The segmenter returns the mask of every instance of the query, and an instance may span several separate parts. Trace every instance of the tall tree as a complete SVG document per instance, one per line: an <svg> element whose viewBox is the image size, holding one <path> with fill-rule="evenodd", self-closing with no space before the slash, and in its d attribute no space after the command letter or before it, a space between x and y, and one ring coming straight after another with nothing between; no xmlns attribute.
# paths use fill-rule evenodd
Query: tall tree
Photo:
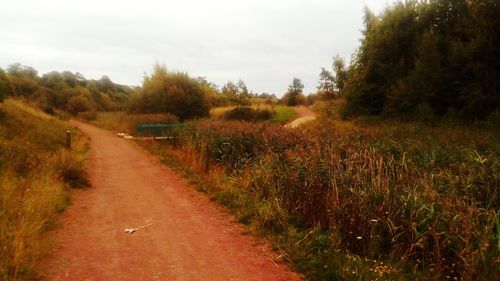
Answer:
<svg viewBox="0 0 500 281"><path fill-rule="evenodd" d="M345 85L347 103L344 111L347 115L380 114L397 116L401 115L426 116L433 115L437 117L445 115L471 119L484 119L500 108L500 98L498 94L500 65L497 58L499 51L500 17L498 17L498 0L430 0L428 1L411 1L399 2L377 17L367 10L365 14L365 25L361 46L349 71L349 76Z"/></svg>
<svg viewBox="0 0 500 281"><path fill-rule="evenodd" d="M317 88L318 92L320 93L323 98L329 99L333 99L335 96L335 77L332 75L333 74L324 68L321 68L321 71L319 76L319 80Z"/></svg>
<svg viewBox="0 0 500 281"><path fill-rule="evenodd" d="M42 85L46 87L48 87L55 90L61 90L65 87L65 82L63 77L59 72L55 71L50 71L52 72L47 73L42 76L40 80Z"/></svg>
<svg viewBox="0 0 500 281"><path fill-rule="evenodd" d="M347 71L345 67L345 63L343 59L338 55L333 59L333 64L332 64L334 75L334 83L339 95L343 95L346 81L347 79Z"/></svg>
<svg viewBox="0 0 500 281"><path fill-rule="evenodd" d="M244 81L240 79L237 84L230 81L225 84L222 88L222 94L229 100L231 104L237 105L239 107L247 106L251 104L250 103L251 94L246 85Z"/></svg>
<svg viewBox="0 0 500 281"><path fill-rule="evenodd" d="M300 97L303 93L304 86L302 82L299 78L293 78L292 83L289 85L287 95L286 93L287 99L287 104L291 106L295 106L295 105L299 104L299 99Z"/></svg>
<svg viewBox="0 0 500 281"><path fill-rule="evenodd" d="M251 94L248 89L246 85L243 80L240 79L238 82L237 87L238 85L238 91L236 99L236 103L238 107L241 107L250 105L250 102Z"/></svg>
<svg viewBox="0 0 500 281"><path fill-rule="evenodd" d="M225 99L226 99L231 103L232 103L237 100L237 96L239 91L239 89L237 85L231 81L229 81L223 86L221 91Z"/></svg>

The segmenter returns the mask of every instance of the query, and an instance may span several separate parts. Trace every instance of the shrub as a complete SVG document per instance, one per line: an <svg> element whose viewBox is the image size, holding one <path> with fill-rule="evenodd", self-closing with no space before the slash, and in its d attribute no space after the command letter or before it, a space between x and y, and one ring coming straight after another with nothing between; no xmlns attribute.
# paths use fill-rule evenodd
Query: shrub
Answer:
<svg viewBox="0 0 500 281"><path fill-rule="evenodd" d="M44 103L41 107L43 112L44 112L50 115L54 115L56 114L54 109L51 105Z"/></svg>
<svg viewBox="0 0 500 281"><path fill-rule="evenodd" d="M274 112L268 109L258 109L260 108L255 109L250 107L237 107L225 113L225 119L228 120L233 120L250 121L254 122L268 120L274 115Z"/></svg>
<svg viewBox="0 0 500 281"><path fill-rule="evenodd" d="M77 115L77 117L83 119L87 121L91 121L96 120L97 116L97 112L93 111L85 111L83 112L79 112Z"/></svg>
<svg viewBox="0 0 500 281"><path fill-rule="evenodd" d="M73 97L69 99L66 105L66 110L72 114L75 115L81 112L86 112L91 111L95 109L90 101L87 97L79 95Z"/></svg>
<svg viewBox="0 0 500 281"><path fill-rule="evenodd" d="M90 181L89 183L87 172L84 167L83 161L77 159L72 155L68 153L63 154L59 157L58 168L58 172L61 176L64 182L68 184L71 188L81 188L90 186Z"/></svg>

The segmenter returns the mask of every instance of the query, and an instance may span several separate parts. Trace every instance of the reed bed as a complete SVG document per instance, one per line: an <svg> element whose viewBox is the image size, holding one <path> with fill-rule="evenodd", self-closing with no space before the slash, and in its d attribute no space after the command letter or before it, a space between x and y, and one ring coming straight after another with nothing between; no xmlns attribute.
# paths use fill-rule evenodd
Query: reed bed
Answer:
<svg viewBox="0 0 500 281"><path fill-rule="evenodd" d="M321 122L306 129L289 130L275 125L241 122L201 121L192 125L175 144L156 146L156 151L189 165L192 171L203 171L213 184L204 183L206 189L214 194L214 198L234 211L242 222L250 223L262 232L272 235L283 255L308 276L316 280L414 280L491 280L499 276L500 201L499 196L500 176L498 131L475 128L449 128L419 124L397 124L341 127L335 123Z"/></svg>

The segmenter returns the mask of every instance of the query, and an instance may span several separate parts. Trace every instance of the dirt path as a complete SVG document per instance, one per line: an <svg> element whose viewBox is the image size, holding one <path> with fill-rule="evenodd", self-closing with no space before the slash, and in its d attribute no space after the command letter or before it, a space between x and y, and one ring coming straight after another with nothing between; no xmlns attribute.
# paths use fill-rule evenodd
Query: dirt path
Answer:
<svg viewBox="0 0 500 281"><path fill-rule="evenodd" d="M314 111L305 106L298 106L293 108L296 113L297 113L298 117L298 118L290 122L285 125L286 128L296 128L302 125L303 124L316 119L316 115Z"/></svg>
<svg viewBox="0 0 500 281"><path fill-rule="evenodd" d="M84 133L92 138L91 165L90 177L93 187L75 194L72 205L62 216L62 228L56 232L57 246L46 265L43 275L46 280L235 280L301 280L284 264L275 264L271 259L276 256L262 243L258 243L249 235L243 235L241 227L232 221L231 217L212 203L202 194L190 187L178 176L162 165L153 157L129 141L117 137L107 131L82 123L74 122ZM131 234L125 233L124 229L150 224L150 226Z"/></svg>

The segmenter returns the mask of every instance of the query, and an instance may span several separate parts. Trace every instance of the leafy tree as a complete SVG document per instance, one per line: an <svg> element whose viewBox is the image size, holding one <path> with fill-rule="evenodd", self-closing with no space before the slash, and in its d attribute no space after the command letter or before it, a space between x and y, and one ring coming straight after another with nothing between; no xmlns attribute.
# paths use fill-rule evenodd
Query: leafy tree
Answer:
<svg viewBox="0 0 500 281"><path fill-rule="evenodd" d="M60 73L56 71L52 71L43 75L40 80L41 84L54 90L59 90L63 89L66 85L65 86L65 81L63 77Z"/></svg>
<svg viewBox="0 0 500 281"><path fill-rule="evenodd" d="M359 53L355 59L354 74L351 81L349 81L347 98L349 109L353 114L379 114L383 112L386 100L386 95L394 84L407 75L411 68L412 62L411 52L414 48L416 33L415 18L417 17L414 3L410 1L405 4L399 3L392 8L386 11L383 18L374 17L368 9L365 13L365 35Z"/></svg>
<svg viewBox="0 0 500 281"><path fill-rule="evenodd" d="M333 99L335 96L335 77L332 75L333 74L324 68L321 68L319 83L317 87L318 91L323 97L324 98L329 99Z"/></svg>
<svg viewBox="0 0 500 281"><path fill-rule="evenodd" d="M249 91L246 85L243 80L240 79L237 84L238 90L234 101L238 107L249 106L250 104L251 93Z"/></svg>
<svg viewBox="0 0 500 281"><path fill-rule="evenodd" d="M240 79L237 84L236 84L231 81L227 82L221 89L221 95L220 99L224 99L228 101L224 104L231 104L239 106L237 107L242 107L250 105L250 101L252 94L251 94L243 80Z"/></svg>
<svg viewBox="0 0 500 281"><path fill-rule="evenodd" d="M104 75L105 76L102 76L100 80L98 80L96 84L97 88L98 91L103 92L111 92L115 90L115 86L114 84L108 76Z"/></svg>
<svg viewBox="0 0 500 281"><path fill-rule="evenodd" d="M130 110L134 112L147 113L170 113L176 116L181 120L203 117L208 115L209 105L205 95L199 83L196 79L189 77L186 73L176 72L168 72L164 66L155 65L153 73L149 76L145 76L142 87L138 91L131 103Z"/></svg>
<svg viewBox="0 0 500 281"><path fill-rule="evenodd" d="M120 109L119 104L112 99L109 93L99 93L99 98L98 103L102 110L107 111L116 111Z"/></svg>
<svg viewBox="0 0 500 281"><path fill-rule="evenodd" d="M81 112L92 111L94 110L92 103L88 97L83 95L77 95L70 98L67 103L66 106L67 111L74 115Z"/></svg>
<svg viewBox="0 0 500 281"><path fill-rule="evenodd" d="M33 67L27 66L23 66L22 64L18 63L14 63L7 68L7 73L12 76L19 77L28 77L34 79L36 78L38 73Z"/></svg>
<svg viewBox="0 0 500 281"><path fill-rule="evenodd" d="M333 73L329 71L324 68L321 69L320 75L319 84L317 88L322 97L326 99L331 99L335 98L335 96L343 94L347 77L347 71L345 67L345 61L338 55L333 58L332 69Z"/></svg>
<svg viewBox="0 0 500 281"><path fill-rule="evenodd" d="M63 71L61 74L61 76L65 83L67 85L70 87L76 87L78 84L77 76L71 72L69 71Z"/></svg>
<svg viewBox="0 0 500 281"><path fill-rule="evenodd" d="M333 78L335 86L337 89L339 95L343 95L346 81L348 76L344 61L341 57L337 55L333 60L333 73L334 71L335 75Z"/></svg>
<svg viewBox="0 0 500 281"><path fill-rule="evenodd" d="M411 115L416 116L433 114L439 117L447 114L470 119L485 119L500 107L500 99L497 93L500 79L498 79L500 66L497 58L499 51L500 19L495 11L498 11L498 1L488 0L432 0L428 1L411 1L399 2L377 17L366 9L362 43L350 68L345 87L347 102L344 112L348 115L372 115L383 114L391 116Z"/></svg>
<svg viewBox="0 0 500 281"><path fill-rule="evenodd" d="M75 74L75 79L78 85L83 86L86 84L86 80L84 76L81 73L77 72Z"/></svg>
<svg viewBox="0 0 500 281"><path fill-rule="evenodd" d="M205 98L210 106L216 105L216 101L217 95L218 97L220 93L216 84L213 83L208 81L205 77L198 77L197 80L205 96Z"/></svg>
<svg viewBox="0 0 500 281"><path fill-rule="evenodd" d="M238 86L231 81L228 81L222 88L222 93L229 101L233 101L236 100L236 96L237 96L239 91Z"/></svg>
<svg viewBox="0 0 500 281"><path fill-rule="evenodd" d="M299 78L293 78L292 83L289 85L288 90L284 97L286 101L287 105L292 106L298 105L301 101L303 98L303 92L304 86Z"/></svg>

